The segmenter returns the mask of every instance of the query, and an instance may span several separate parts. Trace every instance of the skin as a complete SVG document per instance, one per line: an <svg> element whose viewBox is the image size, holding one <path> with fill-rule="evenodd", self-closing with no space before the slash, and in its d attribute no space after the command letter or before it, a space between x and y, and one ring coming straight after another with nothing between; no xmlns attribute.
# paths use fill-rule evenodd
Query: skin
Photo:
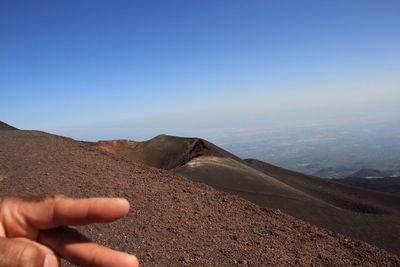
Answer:
<svg viewBox="0 0 400 267"><path fill-rule="evenodd" d="M126 215L129 210L128 200L116 198L99 198L73 199L59 196L44 198L33 199L21 198L0 198L0 267L60 267L60 257L78 266L109 267L138 267L138 261L135 256L113 250L94 243L69 226L79 226L94 223L105 223L113 221Z"/></svg>

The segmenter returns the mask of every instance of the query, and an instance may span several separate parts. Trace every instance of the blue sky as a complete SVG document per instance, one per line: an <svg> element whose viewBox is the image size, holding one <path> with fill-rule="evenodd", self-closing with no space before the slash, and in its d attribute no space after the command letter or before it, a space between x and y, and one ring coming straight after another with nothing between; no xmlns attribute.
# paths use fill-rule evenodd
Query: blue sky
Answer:
<svg viewBox="0 0 400 267"><path fill-rule="evenodd" d="M400 77L400 2L376 0L294 1L71 1L13 1L1 0L0 5L0 66L1 120L24 129L38 129L82 139L99 139L120 138L145 139L159 133L182 135L210 136L247 129L312 125L321 125L328 122L336 123L399 119Z"/></svg>

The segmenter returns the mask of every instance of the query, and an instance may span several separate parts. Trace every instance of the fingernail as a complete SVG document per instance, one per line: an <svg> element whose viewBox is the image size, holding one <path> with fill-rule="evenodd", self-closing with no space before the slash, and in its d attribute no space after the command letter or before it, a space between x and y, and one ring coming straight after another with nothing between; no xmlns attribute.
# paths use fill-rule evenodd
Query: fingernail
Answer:
<svg viewBox="0 0 400 267"><path fill-rule="evenodd" d="M127 199L123 198L115 198L115 200L116 200L122 204L130 206L129 205L129 203Z"/></svg>
<svg viewBox="0 0 400 267"><path fill-rule="evenodd" d="M56 256L54 255L49 254L45 256L45 258L44 262L43 267L59 267L59 262Z"/></svg>

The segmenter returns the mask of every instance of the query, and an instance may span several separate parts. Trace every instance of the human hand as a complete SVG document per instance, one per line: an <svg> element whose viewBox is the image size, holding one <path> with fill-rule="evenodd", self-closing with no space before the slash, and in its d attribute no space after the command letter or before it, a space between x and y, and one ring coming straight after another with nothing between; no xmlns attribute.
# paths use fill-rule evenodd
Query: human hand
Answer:
<svg viewBox="0 0 400 267"><path fill-rule="evenodd" d="M0 267L60 267L60 257L78 266L114 267L138 267L138 261L135 256L113 250L91 242L77 231L67 226L77 226L95 223L104 223L113 221L126 215L129 210L129 203L126 199L103 198L73 199L59 196L33 199L23 198L0 198Z"/></svg>

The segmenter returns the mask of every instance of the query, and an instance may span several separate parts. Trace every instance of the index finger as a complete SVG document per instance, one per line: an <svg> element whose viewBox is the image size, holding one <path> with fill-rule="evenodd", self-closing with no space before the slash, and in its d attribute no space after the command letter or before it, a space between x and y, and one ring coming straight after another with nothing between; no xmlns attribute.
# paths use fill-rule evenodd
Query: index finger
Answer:
<svg viewBox="0 0 400 267"><path fill-rule="evenodd" d="M18 212L25 220L38 229L48 229L60 226L71 225L76 226L94 223L103 223L113 221L126 215L129 210L129 203L126 199L118 198L98 198L76 199L59 196L55 196L36 201L24 201L18 205Z"/></svg>
<svg viewBox="0 0 400 267"><path fill-rule="evenodd" d="M75 230L67 227L61 227L63 228L58 228L42 231L38 239L39 242L50 248L65 259L77 266L106 267L136 267L139 265L136 257L132 255L110 249L99 245L92 242Z"/></svg>

